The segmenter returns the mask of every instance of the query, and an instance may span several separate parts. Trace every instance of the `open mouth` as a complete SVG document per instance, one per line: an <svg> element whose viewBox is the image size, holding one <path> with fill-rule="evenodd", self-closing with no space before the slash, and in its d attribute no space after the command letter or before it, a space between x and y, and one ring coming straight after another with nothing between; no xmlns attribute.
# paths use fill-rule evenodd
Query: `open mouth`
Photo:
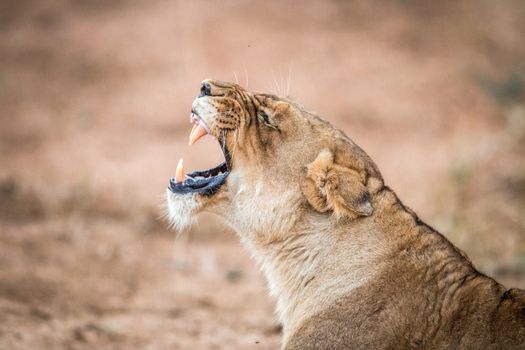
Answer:
<svg viewBox="0 0 525 350"><path fill-rule="evenodd" d="M182 158L178 163L175 177L171 178L168 187L171 192L177 194L199 193L208 196L212 195L218 191L220 187L224 184L231 169L231 159L230 154L225 145L225 140L218 139L219 143L225 158L224 162L213 168L200 171L196 171L186 174L184 172ZM202 119L192 111L190 119L194 125L190 135L190 139L189 144L192 145L205 135L210 134L209 128Z"/></svg>

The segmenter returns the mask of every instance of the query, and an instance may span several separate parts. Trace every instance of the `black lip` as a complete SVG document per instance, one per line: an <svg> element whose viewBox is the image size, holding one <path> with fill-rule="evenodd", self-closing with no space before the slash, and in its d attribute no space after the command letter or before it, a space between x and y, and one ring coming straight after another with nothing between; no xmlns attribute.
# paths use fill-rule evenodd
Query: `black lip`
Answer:
<svg viewBox="0 0 525 350"><path fill-rule="evenodd" d="M186 179L182 182L177 182L175 178L171 178L168 187L171 192L175 194L181 194L198 193L207 196L215 194L226 181L227 177L230 173L231 167L231 158L229 153L225 146L220 142L226 161L213 168L201 171L195 171L186 175Z"/></svg>

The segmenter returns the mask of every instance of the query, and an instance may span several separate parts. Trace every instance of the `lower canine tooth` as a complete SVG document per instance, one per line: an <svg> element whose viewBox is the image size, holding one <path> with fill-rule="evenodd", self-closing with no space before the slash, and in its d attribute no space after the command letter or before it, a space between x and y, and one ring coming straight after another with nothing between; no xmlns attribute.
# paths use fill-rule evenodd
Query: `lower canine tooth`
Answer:
<svg viewBox="0 0 525 350"><path fill-rule="evenodd" d="M183 159L181 158L178 163L177 166L176 171L175 178L177 182L183 182L185 177L185 175L183 167Z"/></svg>
<svg viewBox="0 0 525 350"><path fill-rule="evenodd" d="M202 137L206 135L207 133L206 129L200 124L198 124L193 127L193 128L189 138L189 144L190 146L196 142Z"/></svg>

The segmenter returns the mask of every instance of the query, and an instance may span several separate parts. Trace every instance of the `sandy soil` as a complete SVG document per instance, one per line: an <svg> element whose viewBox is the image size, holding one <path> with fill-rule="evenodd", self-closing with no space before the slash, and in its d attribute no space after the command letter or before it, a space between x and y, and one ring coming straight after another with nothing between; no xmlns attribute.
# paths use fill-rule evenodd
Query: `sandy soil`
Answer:
<svg viewBox="0 0 525 350"><path fill-rule="evenodd" d="M162 220L163 191L179 157L184 156L188 170L213 166L221 159L220 150L212 139L187 147L189 109L203 77L236 81L254 90L288 94L343 129L375 159L389 185L396 190L405 203L469 254L478 268L511 286L525 287L525 42L525 6L519 1L507 1L505 5L486 2L391 2L389 6L367 1L293 2L222 2L62 0L50 1L0 1L0 285L0 349L276 349L281 335L262 276L233 234L213 216L201 216L199 226L177 239Z"/></svg>

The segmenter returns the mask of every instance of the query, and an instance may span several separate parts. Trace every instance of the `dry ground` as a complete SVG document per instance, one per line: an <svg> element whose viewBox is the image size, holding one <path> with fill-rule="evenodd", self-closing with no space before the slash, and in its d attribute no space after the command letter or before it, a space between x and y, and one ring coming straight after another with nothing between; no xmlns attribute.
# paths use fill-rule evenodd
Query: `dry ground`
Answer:
<svg viewBox="0 0 525 350"><path fill-rule="evenodd" d="M245 2L56 0L50 1L0 1L0 349L277 349L280 333L261 274L232 234L215 217L203 216L194 231L177 239L162 220L162 195L179 157L184 155L188 169L211 167L222 156L212 139L187 148L189 108L203 77L236 80L254 90L287 93L342 128L376 160L389 185L423 218L468 253L479 268L510 286L525 287L525 32L525 5L520 1L390 2L386 5L368 1Z"/></svg>

